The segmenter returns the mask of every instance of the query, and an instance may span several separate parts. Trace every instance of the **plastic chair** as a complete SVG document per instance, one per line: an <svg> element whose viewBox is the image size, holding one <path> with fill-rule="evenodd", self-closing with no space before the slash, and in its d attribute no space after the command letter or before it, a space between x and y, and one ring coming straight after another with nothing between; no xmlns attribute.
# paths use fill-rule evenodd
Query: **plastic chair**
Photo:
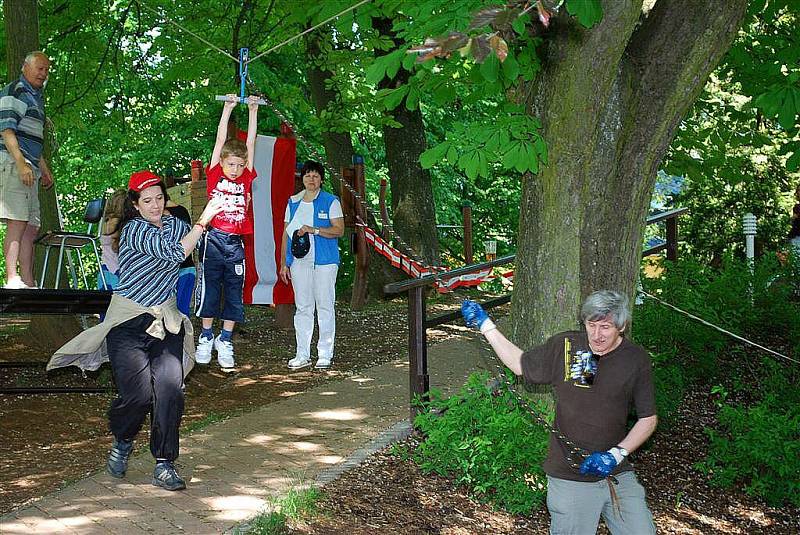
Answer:
<svg viewBox="0 0 800 535"><path fill-rule="evenodd" d="M77 252L79 268L86 288L90 288L81 255L82 248L90 244L96 258L98 267L102 264L99 241L101 227L100 223L104 214L106 198L99 198L88 201L83 220L88 224L87 231L83 233L64 231L49 231L34 242L46 248L40 283L43 287L46 280L50 254L52 247L58 247L59 251L57 272L54 289L59 287L65 251L67 252L73 284L73 288L77 289L78 281L71 255L73 251ZM101 268L100 273L105 287L105 280Z"/></svg>

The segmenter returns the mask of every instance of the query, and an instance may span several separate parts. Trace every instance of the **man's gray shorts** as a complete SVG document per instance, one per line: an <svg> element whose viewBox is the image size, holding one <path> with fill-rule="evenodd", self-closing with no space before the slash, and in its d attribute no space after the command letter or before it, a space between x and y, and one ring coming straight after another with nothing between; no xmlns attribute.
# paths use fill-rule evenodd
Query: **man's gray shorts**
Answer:
<svg viewBox="0 0 800 535"><path fill-rule="evenodd" d="M607 480L596 482L578 482L548 476L547 504L551 517L550 533L556 535L584 535L596 533L601 514L612 534L645 535L656 533L651 513L646 504L644 488L640 485L633 471L628 471L615 476L620 484L614 486L619 502L621 514L613 507Z"/></svg>
<svg viewBox="0 0 800 535"><path fill-rule="evenodd" d="M40 210L38 192L40 173L34 168L35 179L32 186L25 186L22 182L16 164L7 152L0 150L0 223L9 220L26 221L30 226L39 227L41 223Z"/></svg>

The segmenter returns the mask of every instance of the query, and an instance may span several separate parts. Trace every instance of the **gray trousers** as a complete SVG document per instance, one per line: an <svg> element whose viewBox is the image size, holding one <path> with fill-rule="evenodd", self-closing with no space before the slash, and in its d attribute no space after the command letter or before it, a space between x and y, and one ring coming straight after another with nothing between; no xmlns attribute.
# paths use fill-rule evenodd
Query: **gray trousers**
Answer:
<svg viewBox="0 0 800 535"><path fill-rule="evenodd" d="M591 482L572 481L548 476L547 505L551 516L550 533L554 535L592 535L596 533L600 517L602 516L613 535L644 535L656 533L651 513L646 504L644 488L640 485L633 471L628 471L615 476L620 484L614 486L619 502L621 516L613 505L607 481Z"/></svg>

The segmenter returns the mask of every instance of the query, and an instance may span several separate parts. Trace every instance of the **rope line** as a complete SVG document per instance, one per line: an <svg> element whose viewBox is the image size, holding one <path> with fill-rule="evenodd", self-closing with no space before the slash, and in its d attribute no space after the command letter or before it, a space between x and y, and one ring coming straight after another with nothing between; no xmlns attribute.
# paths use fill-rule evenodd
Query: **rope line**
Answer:
<svg viewBox="0 0 800 535"><path fill-rule="evenodd" d="M777 357L790 361L796 364L800 364L798 360L782 354L743 337L714 324L687 311L681 309L641 289L640 288L639 293L644 296L653 300L675 311L718 331L746 344L750 345Z"/></svg>
<svg viewBox="0 0 800 535"><path fill-rule="evenodd" d="M495 356L492 360L482 355L482 360L487 363L491 362L499 373L491 378L512 395L518 405L530 415L539 425L552 434L569 450L566 459L569 465L575 470L579 470L583 459L591 455L590 451L580 447L573 442L552 424L546 418L541 412L526 399L508 379L505 372L504 366L497 355L490 349L489 351ZM489 344L482 335L482 344ZM577 462L573 456L577 456L581 461Z"/></svg>
<svg viewBox="0 0 800 535"><path fill-rule="evenodd" d="M361 1L347 8L312 27L307 29L302 32L263 52L256 55L247 62L248 64L265 55L275 51L309 33L346 13L355 9L371 1L372 0L361 0Z"/></svg>
<svg viewBox="0 0 800 535"><path fill-rule="evenodd" d="M238 64L239 63L239 59L226 51L215 45L209 41L174 21L167 16L160 13L156 10L143 3L142 0L134 0L140 7L154 14L165 22L172 24L181 30L191 35L200 41L222 54L231 59Z"/></svg>

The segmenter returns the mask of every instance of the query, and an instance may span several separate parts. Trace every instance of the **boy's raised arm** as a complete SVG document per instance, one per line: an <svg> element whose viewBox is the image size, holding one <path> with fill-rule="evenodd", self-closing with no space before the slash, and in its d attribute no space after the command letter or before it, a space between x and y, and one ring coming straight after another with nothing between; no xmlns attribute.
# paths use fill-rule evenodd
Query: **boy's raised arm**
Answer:
<svg viewBox="0 0 800 535"><path fill-rule="evenodd" d="M249 118L248 119L248 130L246 142L247 152L247 161L246 165L249 170L252 170L254 166L254 159L255 145L257 133L257 123L258 103L259 97L251 95L248 99Z"/></svg>
<svg viewBox="0 0 800 535"><path fill-rule="evenodd" d="M238 97L233 94L226 95L229 100L225 101L218 128L214 147L209 165L209 169L220 163L220 157L223 146L227 140L228 130L228 125L231 113L238 103Z"/></svg>

